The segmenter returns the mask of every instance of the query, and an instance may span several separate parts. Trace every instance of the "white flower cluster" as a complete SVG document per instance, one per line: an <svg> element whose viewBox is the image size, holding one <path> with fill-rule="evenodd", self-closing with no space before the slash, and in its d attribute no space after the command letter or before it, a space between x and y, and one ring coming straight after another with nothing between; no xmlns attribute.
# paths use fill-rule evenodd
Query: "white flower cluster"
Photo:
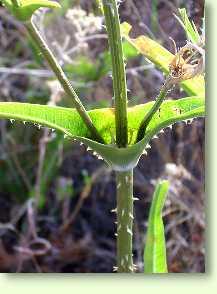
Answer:
<svg viewBox="0 0 217 294"><path fill-rule="evenodd" d="M71 9L67 12L66 16L72 23L75 27L77 31L76 36L79 39L84 37L90 34L92 34L102 29L102 26L103 18L95 15L91 13L87 14L87 12L81 8L80 7L76 7L76 8Z"/></svg>

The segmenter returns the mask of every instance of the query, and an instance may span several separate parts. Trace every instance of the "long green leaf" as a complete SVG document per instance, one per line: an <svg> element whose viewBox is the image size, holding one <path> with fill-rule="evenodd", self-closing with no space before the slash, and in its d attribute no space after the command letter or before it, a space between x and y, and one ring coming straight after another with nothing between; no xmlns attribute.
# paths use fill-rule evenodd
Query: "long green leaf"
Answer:
<svg viewBox="0 0 217 294"><path fill-rule="evenodd" d="M43 7L52 8L59 8L61 7L59 3L54 1L46 0L19 0L19 7L16 7L11 0L1 0L3 3L14 16L21 21L28 21L31 17L34 12L38 9Z"/></svg>
<svg viewBox="0 0 217 294"><path fill-rule="evenodd" d="M162 218L162 211L168 191L169 187L169 181L163 180L158 183L156 188L154 194L150 210L148 222L148 226L144 256L144 273L167 273L166 247L165 242L164 230L164 226Z"/></svg>
<svg viewBox="0 0 217 294"><path fill-rule="evenodd" d="M130 147L126 148L116 148L115 144L115 124L114 109L110 108L98 109L89 111L89 114L94 124L108 145L99 144L91 139L90 134L76 110L66 108L24 103L8 102L0 102L0 119L12 119L25 122L29 122L59 130L63 132L67 137L77 139L84 143L94 150L110 164L115 170L125 170L131 168L136 165L146 146L153 136L163 129L176 122L198 117L204 116L205 110L204 98L194 97L188 97L177 100L167 100L162 104L160 113L155 114L147 129L146 135L142 141L134 144L139 126L143 118L154 102L151 102L133 107L128 108L128 118Z"/></svg>
<svg viewBox="0 0 217 294"><path fill-rule="evenodd" d="M126 22L121 24L122 33L123 37L135 47L138 51L138 52L142 54L157 66L161 70L166 73L170 72L169 71L169 65L174 57L174 55L158 43L151 39L145 36L140 36L136 38L132 38L129 36L132 26ZM183 81L181 84L182 86L189 95L204 95L205 91L205 85L203 76L198 76L190 80Z"/></svg>
<svg viewBox="0 0 217 294"><path fill-rule="evenodd" d="M174 14L174 15L181 25L185 31L188 38L192 43L198 44L200 41L200 36L196 27L193 21L191 22L188 17L187 12L185 8L181 8L183 9L179 9L179 11L180 17Z"/></svg>

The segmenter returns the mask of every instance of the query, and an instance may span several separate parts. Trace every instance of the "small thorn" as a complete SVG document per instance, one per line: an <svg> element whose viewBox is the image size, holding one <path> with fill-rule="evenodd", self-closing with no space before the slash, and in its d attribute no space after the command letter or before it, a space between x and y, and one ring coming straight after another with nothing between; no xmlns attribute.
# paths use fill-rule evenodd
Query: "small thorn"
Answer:
<svg viewBox="0 0 217 294"><path fill-rule="evenodd" d="M150 149L151 147L151 145L147 144L146 147L146 149Z"/></svg>
<svg viewBox="0 0 217 294"><path fill-rule="evenodd" d="M159 133L164 133L164 132L163 128L162 131L161 129Z"/></svg>
<svg viewBox="0 0 217 294"><path fill-rule="evenodd" d="M103 158L99 155L97 155L97 157L99 160L103 160Z"/></svg>
<svg viewBox="0 0 217 294"><path fill-rule="evenodd" d="M26 121L23 121L24 126L26 123Z"/></svg>
<svg viewBox="0 0 217 294"><path fill-rule="evenodd" d="M15 120L14 119L10 119L10 122L13 123L14 123Z"/></svg>
<svg viewBox="0 0 217 294"><path fill-rule="evenodd" d="M113 272L118 271L118 267L114 266L113 268Z"/></svg>
<svg viewBox="0 0 217 294"><path fill-rule="evenodd" d="M117 208L113 209L110 211L113 213L117 213Z"/></svg>
<svg viewBox="0 0 217 294"><path fill-rule="evenodd" d="M191 124L193 121L193 119L189 119L188 121L187 119L187 124Z"/></svg>
<svg viewBox="0 0 217 294"><path fill-rule="evenodd" d="M132 230L128 227L127 226L127 231L132 237L133 233L132 235Z"/></svg>
<svg viewBox="0 0 217 294"><path fill-rule="evenodd" d="M141 200L139 198L135 197L133 197L133 201L136 201Z"/></svg>
<svg viewBox="0 0 217 294"><path fill-rule="evenodd" d="M41 125L38 125L38 129L41 129Z"/></svg>
<svg viewBox="0 0 217 294"><path fill-rule="evenodd" d="M89 147L87 147L87 151L91 151L92 149Z"/></svg>
<svg viewBox="0 0 217 294"><path fill-rule="evenodd" d="M159 136L155 135L154 134L153 139L158 139L158 137Z"/></svg>
<svg viewBox="0 0 217 294"><path fill-rule="evenodd" d="M113 235L118 236L118 234L116 233Z"/></svg>
<svg viewBox="0 0 217 294"><path fill-rule="evenodd" d="M68 138L68 137L65 133L64 135L64 139Z"/></svg>
<svg viewBox="0 0 217 294"><path fill-rule="evenodd" d="M134 219L134 217L132 213L129 213L129 217L132 219Z"/></svg>

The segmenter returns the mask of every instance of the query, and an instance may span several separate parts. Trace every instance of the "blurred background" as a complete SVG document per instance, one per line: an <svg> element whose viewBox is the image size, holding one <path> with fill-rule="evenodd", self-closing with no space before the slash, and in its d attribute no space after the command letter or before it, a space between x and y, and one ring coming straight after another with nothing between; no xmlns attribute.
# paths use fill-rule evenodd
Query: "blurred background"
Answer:
<svg viewBox="0 0 217 294"><path fill-rule="evenodd" d="M64 140L61 134L23 124L0 120L0 272L111 273L116 262L115 215L110 212L116 206L114 173L101 161L96 160L83 146ZM134 247L134 262L137 266L137 272L143 272L143 255L147 226L148 213L156 180L166 176L170 181L170 190L164 209L164 216L169 272L205 272L204 231L205 227L204 204L204 119L196 119L189 125L179 123L152 142L147 156L141 159L134 173L134 195L140 199L135 204ZM112 106L112 93L111 66L103 20L95 0L62 0L63 10L52 12L46 9L40 10L33 19L55 54L81 98L87 109L106 107ZM71 107L71 101L64 94L55 78L35 46L29 38L22 24L15 19L0 5L0 101L14 101L55 105ZM174 39L179 48L186 43L185 33L173 15L178 13L178 8L186 7L189 16L200 30L202 23L204 4L203 0L192 1L188 0L124 0L120 7L120 19L133 25L132 36L146 35L157 41L173 53L173 49L169 36ZM130 106L151 101L156 97L164 80L163 74L134 50L129 44L124 43L124 52L127 59L127 78ZM187 96L184 92L177 87L169 95L174 99ZM39 210L35 209L35 198L40 202Z"/></svg>

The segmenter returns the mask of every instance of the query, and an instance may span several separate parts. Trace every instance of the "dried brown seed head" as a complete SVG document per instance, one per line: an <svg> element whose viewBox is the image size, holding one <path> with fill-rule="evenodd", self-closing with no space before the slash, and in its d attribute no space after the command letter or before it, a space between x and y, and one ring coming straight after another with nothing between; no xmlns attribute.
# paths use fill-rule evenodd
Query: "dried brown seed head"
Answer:
<svg viewBox="0 0 217 294"><path fill-rule="evenodd" d="M169 66L171 80L171 83L175 84L181 82L181 81L190 79L198 75L202 74L204 70L205 58L205 52L203 48L195 44L193 44L189 42L176 53L174 57Z"/></svg>

